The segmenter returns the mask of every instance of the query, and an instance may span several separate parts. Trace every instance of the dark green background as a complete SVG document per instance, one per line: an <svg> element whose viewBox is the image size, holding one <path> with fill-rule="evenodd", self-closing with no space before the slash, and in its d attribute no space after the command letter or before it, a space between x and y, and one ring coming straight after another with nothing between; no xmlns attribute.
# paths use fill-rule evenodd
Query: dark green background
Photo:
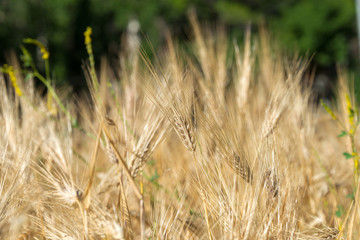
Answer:
<svg viewBox="0 0 360 240"><path fill-rule="evenodd" d="M302 55L315 53L311 66L317 68L317 74L324 74L331 79L335 79L336 69L336 64L340 64L354 72L358 72L358 45L357 38L354 0L245 0L241 1L189 0L39 0L0 0L0 64L5 63L7 54L10 50L15 50L19 56L19 46L24 38L29 37L34 38L46 43L50 52L50 62L51 72L58 85L69 83L77 89L81 88L85 82L81 66L83 60L87 58L84 42L83 31L90 25L93 29L93 45L96 62L103 54L109 57L111 61L115 62L121 43L121 37L126 29L129 19L138 19L141 25L142 37L147 36L156 48L162 45L161 23L166 23L177 38L185 44L189 37L190 30L187 14L189 8L195 9L200 22L217 23L223 23L229 31L230 38L235 37L241 42L246 23L252 22L252 28L256 35L257 25L264 22L270 32L277 36L281 46L291 54L295 49Z"/></svg>

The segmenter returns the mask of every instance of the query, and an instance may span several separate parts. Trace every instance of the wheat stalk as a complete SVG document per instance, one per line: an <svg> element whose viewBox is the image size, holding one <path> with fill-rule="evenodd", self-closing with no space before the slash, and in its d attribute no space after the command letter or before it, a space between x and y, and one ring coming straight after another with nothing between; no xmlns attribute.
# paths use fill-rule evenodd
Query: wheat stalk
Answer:
<svg viewBox="0 0 360 240"><path fill-rule="evenodd" d="M129 154L131 155L130 160L129 169L133 177L136 177L141 170L149 159L156 148L160 143L162 141L165 134L168 128L168 125L166 121L164 121L164 117L156 112L153 112L147 119L144 125L142 133L137 141L136 145L133 147L133 151Z"/></svg>

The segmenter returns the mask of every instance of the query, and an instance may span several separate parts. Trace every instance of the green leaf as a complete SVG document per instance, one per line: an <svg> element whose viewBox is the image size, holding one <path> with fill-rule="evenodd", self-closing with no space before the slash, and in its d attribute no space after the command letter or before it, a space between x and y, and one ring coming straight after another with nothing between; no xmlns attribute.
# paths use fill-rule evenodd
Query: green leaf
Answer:
<svg viewBox="0 0 360 240"><path fill-rule="evenodd" d="M31 79L33 78L33 73L31 72L27 72L25 76L24 81L27 82Z"/></svg>
<svg viewBox="0 0 360 240"><path fill-rule="evenodd" d="M31 67L33 63L33 60L30 53L29 52L25 47L21 45L20 48L22 52L22 54L20 56L21 61L23 62L23 66L26 67Z"/></svg>
<svg viewBox="0 0 360 240"><path fill-rule="evenodd" d="M349 199L355 200L355 197L353 192L351 193L347 195L346 194L346 198L351 198Z"/></svg>
<svg viewBox="0 0 360 240"><path fill-rule="evenodd" d="M353 157L353 155L347 152L344 152L343 154L346 159L354 158Z"/></svg>
<svg viewBox="0 0 360 240"><path fill-rule="evenodd" d="M340 138L345 136L348 135L348 132L344 131L340 131L342 132L337 136Z"/></svg>
<svg viewBox="0 0 360 240"><path fill-rule="evenodd" d="M194 211L196 210L190 209L189 211L190 215L196 217L200 217L201 215L201 213Z"/></svg>
<svg viewBox="0 0 360 240"><path fill-rule="evenodd" d="M158 173L156 169L154 175L151 176L149 180L152 182L154 182L159 179L160 175Z"/></svg>
<svg viewBox="0 0 360 240"><path fill-rule="evenodd" d="M336 210L335 214L337 217L341 217L342 216L344 212L344 208L340 205L337 206L337 212Z"/></svg>
<svg viewBox="0 0 360 240"><path fill-rule="evenodd" d="M72 127L74 128L78 128L79 126L79 125L76 119L73 119L72 122Z"/></svg>
<svg viewBox="0 0 360 240"><path fill-rule="evenodd" d="M154 166L156 162L154 161L156 160L152 159L150 160L146 163L150 166Z"/></svg>

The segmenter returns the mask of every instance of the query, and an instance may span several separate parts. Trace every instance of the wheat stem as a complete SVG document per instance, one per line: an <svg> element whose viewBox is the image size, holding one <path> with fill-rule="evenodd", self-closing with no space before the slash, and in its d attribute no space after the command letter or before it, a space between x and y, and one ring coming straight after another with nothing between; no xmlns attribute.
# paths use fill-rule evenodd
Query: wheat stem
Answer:
<svg viewBox="0 0 360 240"><path fill-rule="evenodd" d="M102 130L103 122L101 122L99 128L95 145L95 148L93 153L91 162L90 166L89 181L87 186L84 192L82 202L84 203L85 209L89 209L88 208L90 204L90 190L92 186L93 180L94 171L95 167L96 157L98 152L100 140L100 138Z"/></svg>
<svg viewBox="0 0 360 240"><path fill-rule="evenodd" d="M137 199L142 199L142 196L133 178L132 177L130 172L124 160L118 151L116 147L111 139L110 135L105 125L104 124L103 129L105 134L109 140L109 142L117 158L127 177L129 181L132 186L136 196L139 198Z"/></svg>
<svg viewBox="0 0 360 240"><path fill-rule="evenodd" d="M203 205L205 217L206 222L207 226L208 234L209 239L212 240L212 237L211 232L209 219L208 214L207 208L205 200L205 195L204 197L203 189L200 178L197 167L195 165L196 176L197 174L197 180L200 186L200 193ZM195 153L194 151L192 155L193 157L194 164L196 164L196 158Z"/></svg>

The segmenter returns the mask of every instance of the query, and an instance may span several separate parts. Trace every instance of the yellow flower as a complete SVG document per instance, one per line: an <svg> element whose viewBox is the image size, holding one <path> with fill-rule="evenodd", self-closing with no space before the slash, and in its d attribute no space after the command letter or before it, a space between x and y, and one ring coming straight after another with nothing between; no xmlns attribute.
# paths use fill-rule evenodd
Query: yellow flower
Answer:
<svg viewBox="0 0 360 240"><path fill-rule="evenodd" d="M86 31L84 32L85 40L85 45L86 45L90 44L92 40L91 39L92 29L91 27L87 27Z"/></svg>
<svg viewBox="0 0 360 240"><path fill-rule="evenodd" d="M97 88L97 79L95 71L95 64L92 47L92 38L91 40L92 29L91 27L87 27L86 31L84 33L86 49L89 56L90 70L91 77L94 82L94 86L96 90Z"/></svg>
<svg viewBox="0 0 360 240"><path fill-rule="evenodd" d="M48 59L50 54L46 49L45 45L43 44L39 41L35 39L27 38L28 39L24 39L25 44L26 43L33 44L39 47L40 49L41 54L42 52L42 59L46 60Z"/></svg>
<svg viewBox="0 0 360 240"><path fill-rule="evenodd" d="M13 67L6 64L3 67L3 71L8 74L11 82L14 88L16 93L18 96L22 96L22 93L18 85L17 84L17 80L13 70Z"/></svg>
<svg viewBox="0 0 360 240"><path fill-rule="evenodd" d="M41 50L40 50L42 54L42 59L46 60L47 59L49 58L49 53L45 48L41 48Z"/></svg>
<svg viewBox="0 0 360 240"><path fill-rule="evenodd" d="M346 95L346 99L348 114L350 126L353 126L354 124L354 110L353 110L351 102L350 97L347 93Z"/></svg>
<svg viewBox="0 0 360 240"><path fill-rule="evenodd" d="M332 111L326 104L322 99L320 99L320 103L324 108L331 116L335 121L337 119L336 116Z"/></svg>

